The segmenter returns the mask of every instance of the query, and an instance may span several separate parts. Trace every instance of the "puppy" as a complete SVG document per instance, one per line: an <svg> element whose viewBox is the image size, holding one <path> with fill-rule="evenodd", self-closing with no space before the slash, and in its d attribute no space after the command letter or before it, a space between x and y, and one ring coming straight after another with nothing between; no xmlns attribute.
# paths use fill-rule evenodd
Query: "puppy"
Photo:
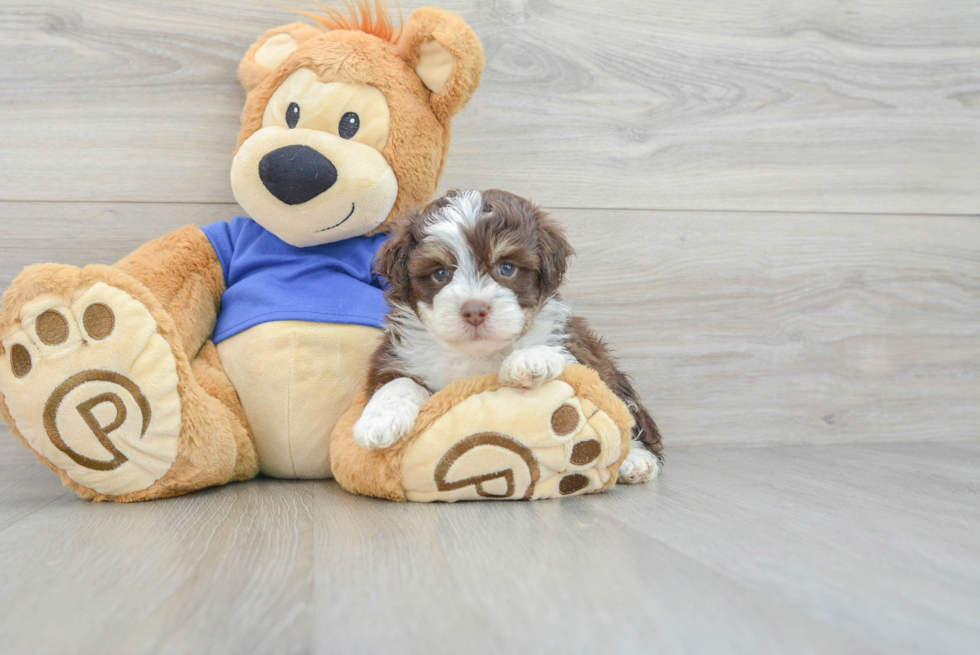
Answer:
<svg viewBox="0 0 980 655"><path fill-rule="evenodd" d="M387 297L391 307L383 342L374 356L368 384L372 397L354 427L354 441L368 449L387 448L410 431L425 400L455 379L497 372L503 385L533 389L559 376L567 363L581 363L597 371L604 383L627 404L635 421L632 450L620 469L620 482L641 483L657 477L661 466L661 436L653 419L641 404L629 378L618 370L606 346L581 317L575 317L558 292L573 251L558 224L531 202L503 191L455 191L396 222L392 236L375 259L378 271L390 284Z"/></svg>

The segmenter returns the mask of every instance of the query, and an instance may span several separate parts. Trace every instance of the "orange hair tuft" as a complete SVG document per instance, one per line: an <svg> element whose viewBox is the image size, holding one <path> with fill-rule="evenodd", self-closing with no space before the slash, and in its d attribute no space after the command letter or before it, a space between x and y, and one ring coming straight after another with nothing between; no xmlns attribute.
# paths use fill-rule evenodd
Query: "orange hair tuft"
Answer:
<svg viewBox="0 0 980 655"><path fill-rule="evenodd" d="M294 10L313 19L325 30L346 30L361 31L380 38L391 43L396 43L401 29L395 27L385 0L373 0L373 10L371 0L345 0L349 15L345 15L336 9L325 6L318 2L313 2L324 15L320 15L300 10Z"/></svg>

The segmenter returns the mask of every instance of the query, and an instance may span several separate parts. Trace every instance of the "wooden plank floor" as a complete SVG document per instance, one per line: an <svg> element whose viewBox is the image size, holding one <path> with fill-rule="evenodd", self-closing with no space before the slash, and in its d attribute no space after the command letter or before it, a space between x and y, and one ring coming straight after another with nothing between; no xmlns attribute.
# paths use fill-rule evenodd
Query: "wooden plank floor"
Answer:
<svg viewBox="0 0 980 655"><path fill-rule="evenodd" d="M969 653L980 645L980 476L980 443L754 447L698 447L670 451L668 473L652 484L569 501L443 505L399 505L348 495L331 482L286 482L263 479L169 500L136 505L86 504L65 491L50 473L36 464L0 463L0 642L9 653L368 653L681 652Z"/></svg>

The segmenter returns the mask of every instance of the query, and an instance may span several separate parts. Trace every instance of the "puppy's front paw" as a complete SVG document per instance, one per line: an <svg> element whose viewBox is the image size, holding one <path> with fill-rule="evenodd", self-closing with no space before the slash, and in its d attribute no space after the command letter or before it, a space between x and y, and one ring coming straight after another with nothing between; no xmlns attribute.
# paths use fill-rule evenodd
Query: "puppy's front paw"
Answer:
<svg viewBox="0 0 980 655"><path fill-rule="evenodd" d="M405 413L382 410L369 415L366 411L355 424L353 434L355 442L361 447L372 450L388 448L406 435L412 425L413 420L406 420Z"/></svg>
<svg viewBox="0 0 980 655"><path fill-rule="evenodd" d="M506 358L501 366L498 377L501 384L511 387L536 388L551 380L557 378L564 370L566 363L565 357L549 347L533 347L516 351Z"/></svg>
<svg viewBox="0 0 980 655"><path fill-rule="evenodd" d="M429 391L408 378L398 378L381 387L371 399L353 428L353 436L355 443L364 448L372 450L388 448L393 445L410 431L422 406L430 396Z"/></svg>
<svg viewBox="0 0 980 655"><path fill-rule="evenodd" d="M634 441L631 446L631 452L623 462L620 468L618 482L622 484L638 484L647 482L656 478L660 472L660 462L656 456L640 443Z"/></svg>

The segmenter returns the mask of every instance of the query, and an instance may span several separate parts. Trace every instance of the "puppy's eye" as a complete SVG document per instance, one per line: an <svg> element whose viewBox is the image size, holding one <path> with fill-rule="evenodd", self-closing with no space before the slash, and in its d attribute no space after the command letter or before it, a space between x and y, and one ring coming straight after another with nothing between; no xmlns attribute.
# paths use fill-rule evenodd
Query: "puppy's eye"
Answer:
<svg viewBox="0 0 980 655"><path fill-rule="evenodd" d="M291 102L287 108L285 115L285 119L289 128L292 129L296 127L300 118L300 106L295 102Z"/></svg>
<svg viewBox="0 0 980 655"><path fill-rule="evenodd" d="M448 269L440 268L433 273L432 277L435 282L442 283L449 281L451 277L451 273Z"/></svg>
<svg viewBox="0 0 980 655"><path fill-rule="evenodd" d="M359 116L353 112L347 112L341 117L338 128L338 132L341 137L345 139L349 139L356 135L360 126Z"/></svg>
<svg viewBox="0 0 980 655"><path fill-rule="evenodd" d="M499 265L498 270L499 275L505 278L509 278L514 276L517 271L517 267L512 264L508 263L503 263Z"/></svg>

